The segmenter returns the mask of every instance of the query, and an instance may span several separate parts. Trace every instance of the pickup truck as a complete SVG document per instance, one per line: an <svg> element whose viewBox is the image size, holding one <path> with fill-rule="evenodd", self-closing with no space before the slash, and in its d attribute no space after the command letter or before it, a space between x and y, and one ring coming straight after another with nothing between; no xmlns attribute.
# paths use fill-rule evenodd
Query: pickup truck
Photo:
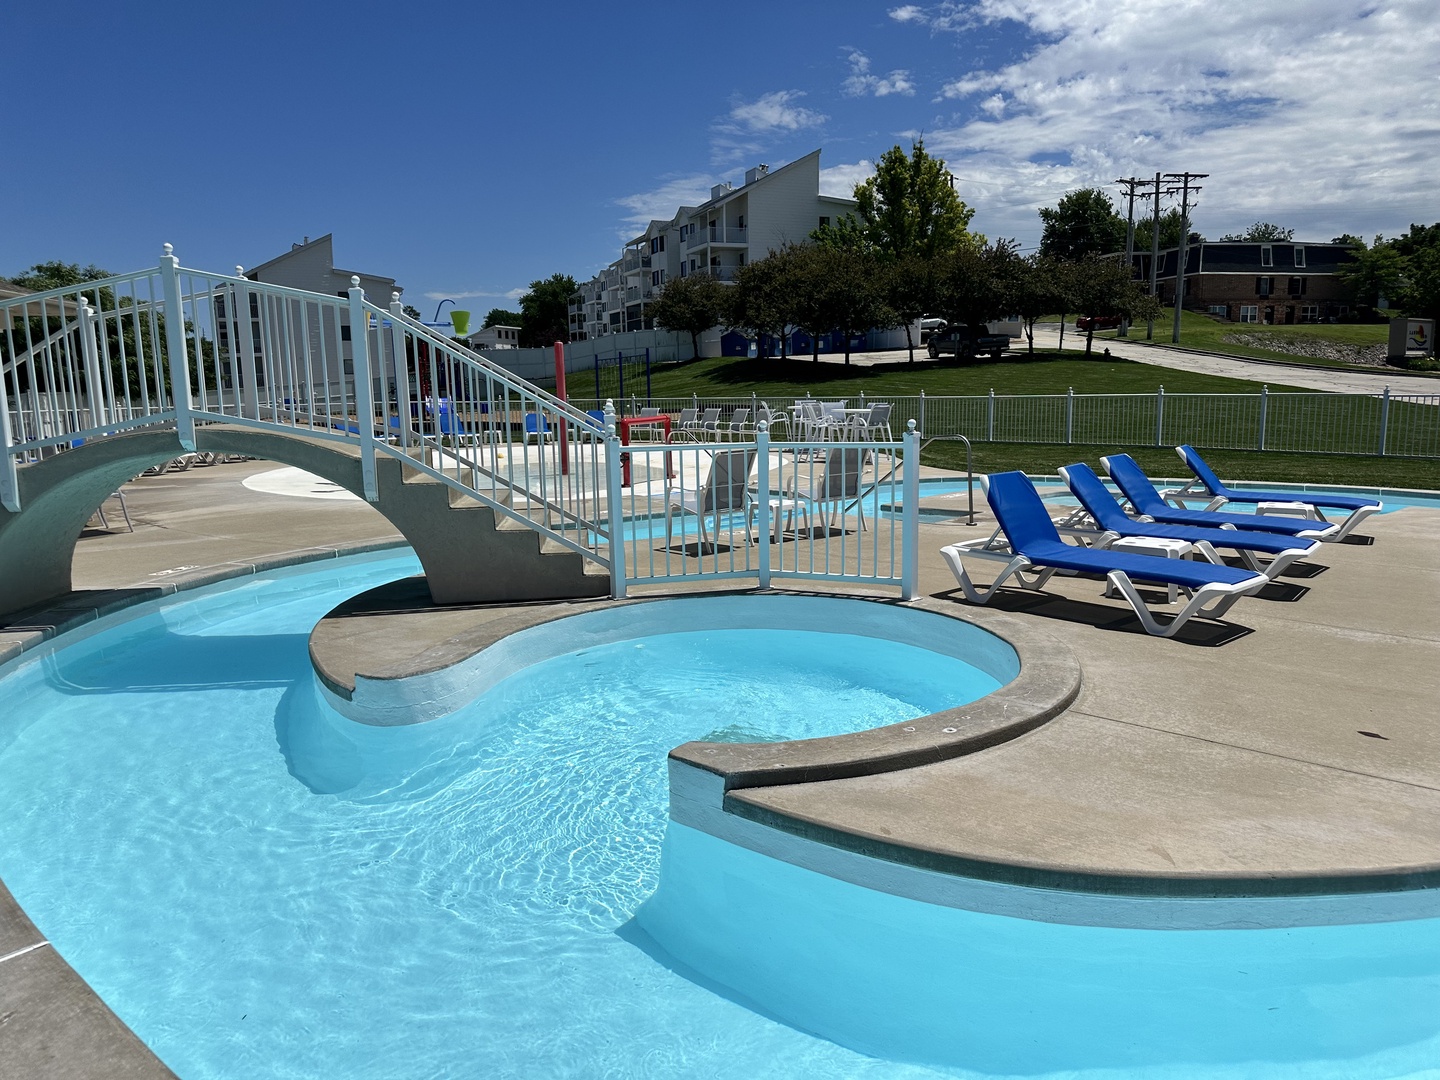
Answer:
<svg viewBox="0 0 1440 1080"><path fill-rule="evenodd" d="M994 359L999 359L1003 351L1011 345L1011 337L1007 334L994 334L982 332L973 338L968 327L959 323L931 335L928 342L928 354L931 359L937 359L943 355L952 355L962 359L970 359L987 354Z"/></svg>

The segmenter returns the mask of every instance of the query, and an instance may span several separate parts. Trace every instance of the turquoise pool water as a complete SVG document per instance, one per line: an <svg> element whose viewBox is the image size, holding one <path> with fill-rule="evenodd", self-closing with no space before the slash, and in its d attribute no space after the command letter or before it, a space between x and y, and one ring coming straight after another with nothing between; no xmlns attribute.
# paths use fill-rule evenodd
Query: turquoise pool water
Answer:
<svg viewBox="0 0 1440 1080"><path fill-rule="evenodd" d="M667 802L665 752L687 739L759 739L825 735L898 721L981 696L999 683L940 655L846 634L690 631L590 647L522 670L455 715L403 729L359 726L334 714L316 689L305 646L314 621L346 596L419 569L412 558L322 564L183 599L26 665L0 682L0 874L43 932L128 1024L185 1080L215 1077L935 1076L923 1066L874 1059L756 1010L676 964L632 920L657 885Z"/></svg>

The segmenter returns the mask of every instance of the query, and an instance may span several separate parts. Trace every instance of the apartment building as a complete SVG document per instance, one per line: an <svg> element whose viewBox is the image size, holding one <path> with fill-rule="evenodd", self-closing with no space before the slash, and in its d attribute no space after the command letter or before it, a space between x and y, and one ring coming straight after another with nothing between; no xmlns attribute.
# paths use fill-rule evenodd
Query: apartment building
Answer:
<svg viewBox="0 0 1440 1080"><path fill-rule="evenodd" d="M379 306L388 307L394 294L404 292L393 278L339 268L334 265L332 233L313 240L307 237L283 254L244 272L249 280L348 298L352 277L358 277L368 300ZM341 315L338 339L317 321L308 326L315 366L310 375L313 384L327 386L329 394L337 395L342 391L353 394L353 358L351 330L347 311ZM256 384L264 385L264 336L261 332L259 299L252 295L250 312L257 365ZM222 296L216 298L217 332L223 348L228 341L229 326ZM374 373L376 382L383 378L393 383L393 364L386 360L386 371Z"/></svg>
<svg viewBox="0 0 1440 1080"><path fill-rule="evenodd" d="M1236 322L1278 325L1327 321L1349 315L1352 302L1350 289L1338 272L1354 258L1349 245L1328 243L1224 241L1193 244L1187 249L1184 306ZM1161 303L1173 303L1178 251L1172 248L1159 254L1157 283ZM1149 280L1149 254L1136 255L1137 272L1142 280Z"/></svg>
<svg viewBox="0 0 1440 1080"><path fill-rule="evenodd" d="M671 279L702 273L732 283L740 268L790 243L803 243L814 229L857 210L854 200L820 195L820 153L819 149L774 171L762 163L748 170L740 187L728 181L713 186L709 200L697 207L680 207L672 218L652 220L646 230L626 244L619 259L582 287L570 306L571 340L584 340L611 333L654 328L645 310L659 288Z"/></svg>

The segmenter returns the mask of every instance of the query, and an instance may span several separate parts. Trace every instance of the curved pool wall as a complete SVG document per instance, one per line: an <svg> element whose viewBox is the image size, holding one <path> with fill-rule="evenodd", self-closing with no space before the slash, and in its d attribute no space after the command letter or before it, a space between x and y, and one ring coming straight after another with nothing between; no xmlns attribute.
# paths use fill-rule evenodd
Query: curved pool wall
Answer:
<svg viewBox="0 0 1440 1080"><path fill-rule="evenodd" d="M1002 886L1012 910L1042 917L1012 917L923 902L770 857L671 821L666 834L659 887L637 914L637 921L674 966L787 1023L875 1057L1002 1075L1101 1070L1103 1075L1187 1078L1276 1076L1316 1078L1430 1075L1440 1057L1440 918L1345 925L1168 931L1044 921L1043 914L1074 907L1077 897ZM1349 898L1335 909L1363 917L1366 901ZM1171 907L1175 902L1129 901L1130 907Z"/></svg>
<svg viewBox="0 0 1440 1080"><path fill-rule="evenodd" d="M335 711L362 724L384 727L426 722L451 713L524 668L566 654L636 638L697 630L779 629L873 637L926 650L965 661L1004 685L1013 681L1022 671L1019 654L1006 639L961 619L884 602L847 597L793 595L716 594L703 596L608 603L596 610L575 614L565 609L545 609L526 618L546 620L519 630L501 623L494 640L467 659L430 671L392 680L356 675L354 690L347 695L334 681L321 676L321 688Z"/></svg>

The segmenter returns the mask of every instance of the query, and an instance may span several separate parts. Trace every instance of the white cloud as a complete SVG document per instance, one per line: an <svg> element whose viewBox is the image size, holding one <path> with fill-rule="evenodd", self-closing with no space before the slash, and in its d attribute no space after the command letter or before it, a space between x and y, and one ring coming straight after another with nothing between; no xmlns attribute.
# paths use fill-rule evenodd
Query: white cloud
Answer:
<svg viewBox="0 0 1440 1080"><path fill-rule="evenodd" d="M759 134L778 132L790 132L821 125L828 117L793 103L806 95L802 90L783 90L769 93L752 102L738 102L728 115L731 126L744 131Z"/></svg>
<svg viewBox="0 0 1440 1080"><path fill-rule="evenodd" d="M887 11L891 19L901 23L916 22L924 22L926 17L923 9L916 5L904 5Z"/></svg>
<svg viewBox="0 0 1440 1080"><path fill-rule="evenodd" d="M623 220L623 239L627 241L648 227L650 221L657 219L670 220L682 205L696 206L708 200L710 189L717 181L709 176L698 175L664 177L660 186L650 191L628 195L617 200L618 204L630 211Z"/></svg>
<svg viewBox="0 0 1440 1080"><path fill-rule="evenodd" d="M842 89L847 96L858 97L868 95L880 97L896 94L912 97L916 91L908 70L895 70L882 77L870 73L870 61L867 55L858 49L849 49L847 60L852 71L842 84Z"/></svg>
<svg viewBox="0 0 1440 1080"><path fill-rule="evenodd" d="M796 104L806 93L798 90L781 90L765 94L753 101L736 100L729 113L712 124L711 137L711 160L718 164L729 164L761 153L773 139L805 129L819 127L829 119L826 115Z"/></svg>
<svg viewBox="0 0 1440 1080"><path fill-rule="evenodd" d="M978 0L920 9L896 20L946 30L967 18L998 31L1024 31L1030 50L1012 63L986 70L958 69L936 98L959 112L926 130L926 146L945 157L953 171L979 183L975 227L992 235L1039 236L1035 207L1051 204L1068 188L1111 184L1115 177L1187 170L1207 172L1197 226L1212 237L1262 218L1295 228L1302 239L1316 239L1440 219L1440 191L1432 171L1440 141L1440 21L1434 18L1433 0L1308 0L1301 20L1288 0L1036 0Z"/></svg>
<svg viewBox="0 0 1440 1080"><path fill-rule="evenodd" d="M423 294L427 299L438 301L447 299L456 300L479 298L516 301L529 291L525 288L515 288L510 290L501 292L478 289L474 290L436 291L427 292Z"/></svg>
<svg viewBox="0 0 1440 1080"><path fill-rule="evenodd" d="M852 198L855 186L874 175L874 165L870 160L862 160L853 164L844 164L821 169L819 189L820 194L835 197Z"/></svg>

